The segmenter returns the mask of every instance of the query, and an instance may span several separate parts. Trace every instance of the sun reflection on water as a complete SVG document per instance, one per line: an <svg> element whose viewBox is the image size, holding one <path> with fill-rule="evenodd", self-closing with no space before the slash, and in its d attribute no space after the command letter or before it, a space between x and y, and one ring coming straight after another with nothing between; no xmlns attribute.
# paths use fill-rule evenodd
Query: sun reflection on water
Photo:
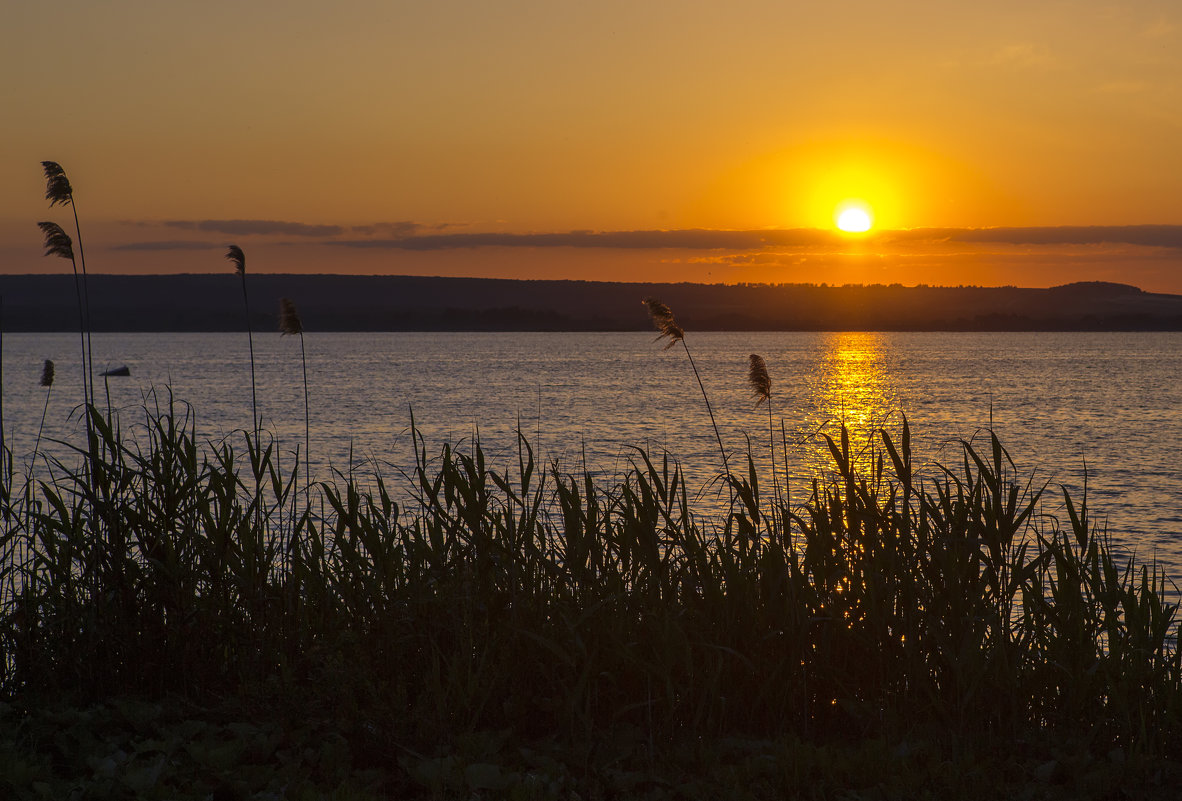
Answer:
<svg viewBox="0 0 1182 801"><path fill-rule="evenodd" d="M892 416L899 411L899 391L894 374L893 358L887 337L881 333L867 332L848 332L827 334L823 346L823 353L812 378L808 402L811 412L811 426L814 431L820 429L837 439L842 423L849 429L852 443L856 450L861 450L877 429L898 423ZM810 466L825 472L833 467L832 461L826 454L816 453L817 462Z"/></svg>
<svg viewBox="0 0 1182 801"><path fill-rule="evenodd" d="M883 333L834 333L827 337L813 402L819 416L839 423L843 422L854 432L881 426L886 423L891 414L898 410L898 391L890 371L888 345Z"/></svg>

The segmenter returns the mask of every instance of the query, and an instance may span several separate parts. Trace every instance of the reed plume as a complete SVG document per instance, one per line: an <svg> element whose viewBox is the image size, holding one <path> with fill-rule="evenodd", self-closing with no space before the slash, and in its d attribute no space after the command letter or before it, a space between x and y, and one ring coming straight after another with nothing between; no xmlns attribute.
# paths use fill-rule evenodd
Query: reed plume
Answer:
<svg viewBox="0 0 1182 801"><path fill-rule="evenodd" d="M665 350L672 348L679 342L684 342L684 330L676 323L672 312L668 306L654 298L646 298L643 302L648 308L650 316L655 326L661 333L657 339L669 338L669 342L665 346Z"/></svg>
<svg viewBox="0 0 1182 801"><path fill-rule="evenodd" d="M39 450L39 444L41 439L49 401L55 376L55 365L53 361L45 358L39 384L39 385L46 388L46 395L42 414L32 455L32 460L35 462L37 454Z"/></svg>
<svg viewBox="0 0 1182 801"><path fill-rule="evenodd" d="M302 321L292 301L285 297L280 299L280 307L279 328L282 335L303 335Z"/></svg>
<svg viewBox="0 0 1182 801"><path fill-rule="evenodd" d="M37 224L45 236L45 256L54 256L72 261L79 314L81 356L82 360L82 381L84 393L84 404L88 407L92 403L91 388L89 380L86 321L81 283L79 279L79 272L71 238L56 222L42 221ZM87 411L88 430L89 432L89 411Z"/></svg>
<svg viewBox="0 0 1182 801"><path fill-rule="evenodd" d="M654 325L660 333L656 340L668 338L669 342L663 349L668 350L680 341L684 348L701 391L709 414L728 479L731 475L728 458L724 448L714 414L699 372L686 343L684 330L676 321L670 308L659 300L649 297L642 301L647 308Z"/></svg>
<svg viewBox="0 0 1182 801"><path fill-rule="evenodd" d="M765 361L759 354L750 354L749 361L748 381L757 399L756 408L765 401L770 401L771 385L770 378Z"/></svg>
<svg viewBox="0 0 1182 801"><path fill-rule="evenodd" d="M304 455L306 495L310 493L310 432L309 398L306 365L306 354L302 321L293 302L285 297L280 299L279 329L282 335L298 335L300 339L301 355L301 360L303 375L305 410L305 446Z"/></svg>
<svg viewBox="0 0 1182 801"><path fill-rule="evenodd" d="M66 205L73 205L73 189L61 165L52 161L41 161L46 179L46 199L50 201L50 208L57 204Z"/></svg>
<svg viewBox="0 0 1182 801"><path fill-rule="evenodd" d="M88 399L88 403L94 400L93 358L92 354L88 280L81 230L72 186L61 165L53 161L41 161L46 181L46 191L45 196L51 208L57 205L69 206L74 218L76 239L78 246L78 260L75 264L75 283L79 284L79 266L81 275L80 286L77 290L80 301L83 334L85 341L84 373L87 379L84 393ZM72 248L67 258L74 259Z"/></svg>
<svg viewBox="0 0 1182 801"><path fill-rule="evenodd" d="M253 345L253 336L250 321L250 316L248 296L246 284L245 256L243 250L236 245L230 244L225 258L233 263L236 274L241 278L250 357L252 401L252 426L257 444L260 437L260 424L257 406L256 372Z"/></svg>
<svg viewBox="0 0 1182 801"><path fill-rule="evenodd" d="M59 225L53 222L43 221L38 224L45 236L45 256L56 256L74 261L75 257L71 239Z"/></svg>
<svg viewBox="0 0 1182 801"><path fill-rule="evenodd" d="M225 258L231 261L235 266L235 270L238 275L244 277L245 275L245 255L241 248L232 244L228 246L228 252Z"/></svg>

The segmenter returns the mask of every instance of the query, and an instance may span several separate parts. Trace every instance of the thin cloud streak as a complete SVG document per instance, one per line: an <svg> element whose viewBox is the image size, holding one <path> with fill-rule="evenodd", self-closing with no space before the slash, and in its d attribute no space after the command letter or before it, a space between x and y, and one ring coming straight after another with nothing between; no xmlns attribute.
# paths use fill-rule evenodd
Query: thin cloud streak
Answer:
<svg viewBox="0 0 1182 801"><path fill-rule="evenodd" d="M816 229L801 229L745 231L694 229L675 230L597 231L573 231L561 233L474 233L426 235L394 239L342 240L330 244L355 248L385 248L409 250L435 250L490 247L644 249L754 249L772 246L814 246L841 241L837 233Z"/></svg>
<svg viewBox="0 0 1182 801"><path fill-rule="evenodd" d="M337 224L314 224L286 221L246 219L208 219L204 220L169 220L157 223L147 222L130 223L142 227L162 226L169 228L242 236L257 235L261 236L278 235L314 238L330 238L350 234L364 236L384 235L388 237L402 238L415 235L425 231L438 232L457 226L451 223L425 224L412 221L391 221L345 227Z"/></svg>
<svg viewBox="0 0 1182 801"><path fill-rule="evenodd" d="M942 241L972 243L999 243L1021 245L1118 244L1172 248L1182 248L1182 225L1133 225L1129 226L1075 226L962 229L926 228L887 232L882 235L897 240Z"/></svg>
<svg viewBox="0 0 1182 801"><path fill-rule="evenodd" d="M359 249L383 249L409 251L434 251L487 248L561 248L638 250L704 250L763 251L778 248L848 248L854 241L862 251L877 246L971 244L1051 246L1088 245L1122 245L1182 250L1182 225L1088 226L984 228L922 228L878 231L856 240L834 231L815 229L736 230L684 229L675 230L579 231L544 233L486 233L414 234L426 227L416 223L383 223L349 229L356 232L396 231L405 235L381 238L334 238L345 230L340 226L262 221L202 221L189 223L167 222L166 226L224 234L284 234L304 237L304 243ZM114 245L114 250L165 250L198 249L223 246L222 242L169 241L165 240Z"/></svg>
<svg viewBox="0 0 1182 801"><path fill-rule="evenodd" d="M210 220L190 221L178 220L166 221L162 223L165 227L237 235L277 235L319 237L340 236L346 229L338 225L316 225L294 222L237 219L239 220Z"/></svg>
<svg viewBox="0 0 1182 801"><path fill-rule="evenodd" d="M487 247L657 249L711 250L760 250L770 247L811 247L847 244L852 240L839 233L818 229L800 229L737 231L685 229L606 232L576 231L561 233L516 234L510 233L472 233L417 236L394 239L342 240L331 243L342 247L414 250L432 250ZM1140 226L1083 226L969 229L931 228L881 231L859 240L869 245L899 242L947 242L1027 245L1116 244L1172 248L1182 248L1182 225L1144 225Z"/></svg>
<svg viewBox="0 0 1182 801"><path fill-rule="evenodd" d="M137 242L114 245L108 249L116 251L132 251L137 252L164 251L208 250L225 247L220 243L206 242L187 240L168 240L164 241L155 241Z"/></svg>

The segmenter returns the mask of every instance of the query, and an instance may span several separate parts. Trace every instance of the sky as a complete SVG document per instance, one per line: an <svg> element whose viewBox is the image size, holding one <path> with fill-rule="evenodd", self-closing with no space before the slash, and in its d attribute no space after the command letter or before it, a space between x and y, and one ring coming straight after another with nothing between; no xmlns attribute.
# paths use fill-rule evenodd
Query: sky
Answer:
<svg viewBox="0 0 1182 801"><path fill-rule="evenodd" d="M48 0L0 8L0 274L69 271L68 263L42 256L41 219L74 225L68 209L48 207L40 161L60 162L72 183L90 273L219 272L228 243L243 247L248 271L443 275L594 280L1052 286L1082 279L1127 282L1151 291L1182 293L1182 5L1175 0L1091 2L856 0L825 4L778 1L562 0L187 2ZM845 202L861 204L874 223L866 234L840 233L834 219Z"/></svg>

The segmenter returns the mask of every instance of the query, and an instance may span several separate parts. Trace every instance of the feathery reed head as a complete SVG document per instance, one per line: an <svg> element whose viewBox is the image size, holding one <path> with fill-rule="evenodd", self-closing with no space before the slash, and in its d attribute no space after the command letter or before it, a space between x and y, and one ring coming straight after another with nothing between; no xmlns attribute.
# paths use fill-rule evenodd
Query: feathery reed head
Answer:
<svg viewBox="0 0 1182 801"><path fill-rule="evenodd" d="M771 383L765 360L757 354L750 354L749 361L748 381L757 399L756 408L765 401L770 400Z"/></svg>
<svg viewBox="0 0 1182 801"><path fill-rule="evenodd" d="M651 318L657 330L661 332L657 339L668 337L671 341L665 346L666 350L673 347L676 343L684 339L684 330L675 322L673 314L669 307L655 298L647 298L642 301L647 307Z"/></svg>
<svg viewBox="0 0 1182 801"><path fill-rule="evenodd" d="M68 205L72 204L72 187L60 164L52 161L43 161L42 164L46 179L46 199L50 201L51 207L57 204Z"/></svg>
<svg viewBox="0 0 1182 801"><path fill-rule="evenodd" d="M238 275L244 276L245 272L245 255L241 248L236 245L229 245L225 258L233 262L235 266L235 270Z"/></svg>
<svg viewBox="0 0 1182 801"><path fill-rule="evenodd" d="M292 301L285 297L280 299L280 306L279 329L282 335L297 335L303 333L302 322L300 317Z"/></svg>
<svg viewBox="0 0 1182 801"><path fill-rule="evenodd" d="M52 360L46 359L44 362L43 368L40 380L40 386L45 387L50 387L53 385L55 370L55 366Z"/></svg>
<svg viewBox="0 0 1182 801"><path fill-rule="evenodd" d="M73 260L72 240L59 225L53 222L39 222L38 225L45 234L45 256L53 255Z"/></svg>

